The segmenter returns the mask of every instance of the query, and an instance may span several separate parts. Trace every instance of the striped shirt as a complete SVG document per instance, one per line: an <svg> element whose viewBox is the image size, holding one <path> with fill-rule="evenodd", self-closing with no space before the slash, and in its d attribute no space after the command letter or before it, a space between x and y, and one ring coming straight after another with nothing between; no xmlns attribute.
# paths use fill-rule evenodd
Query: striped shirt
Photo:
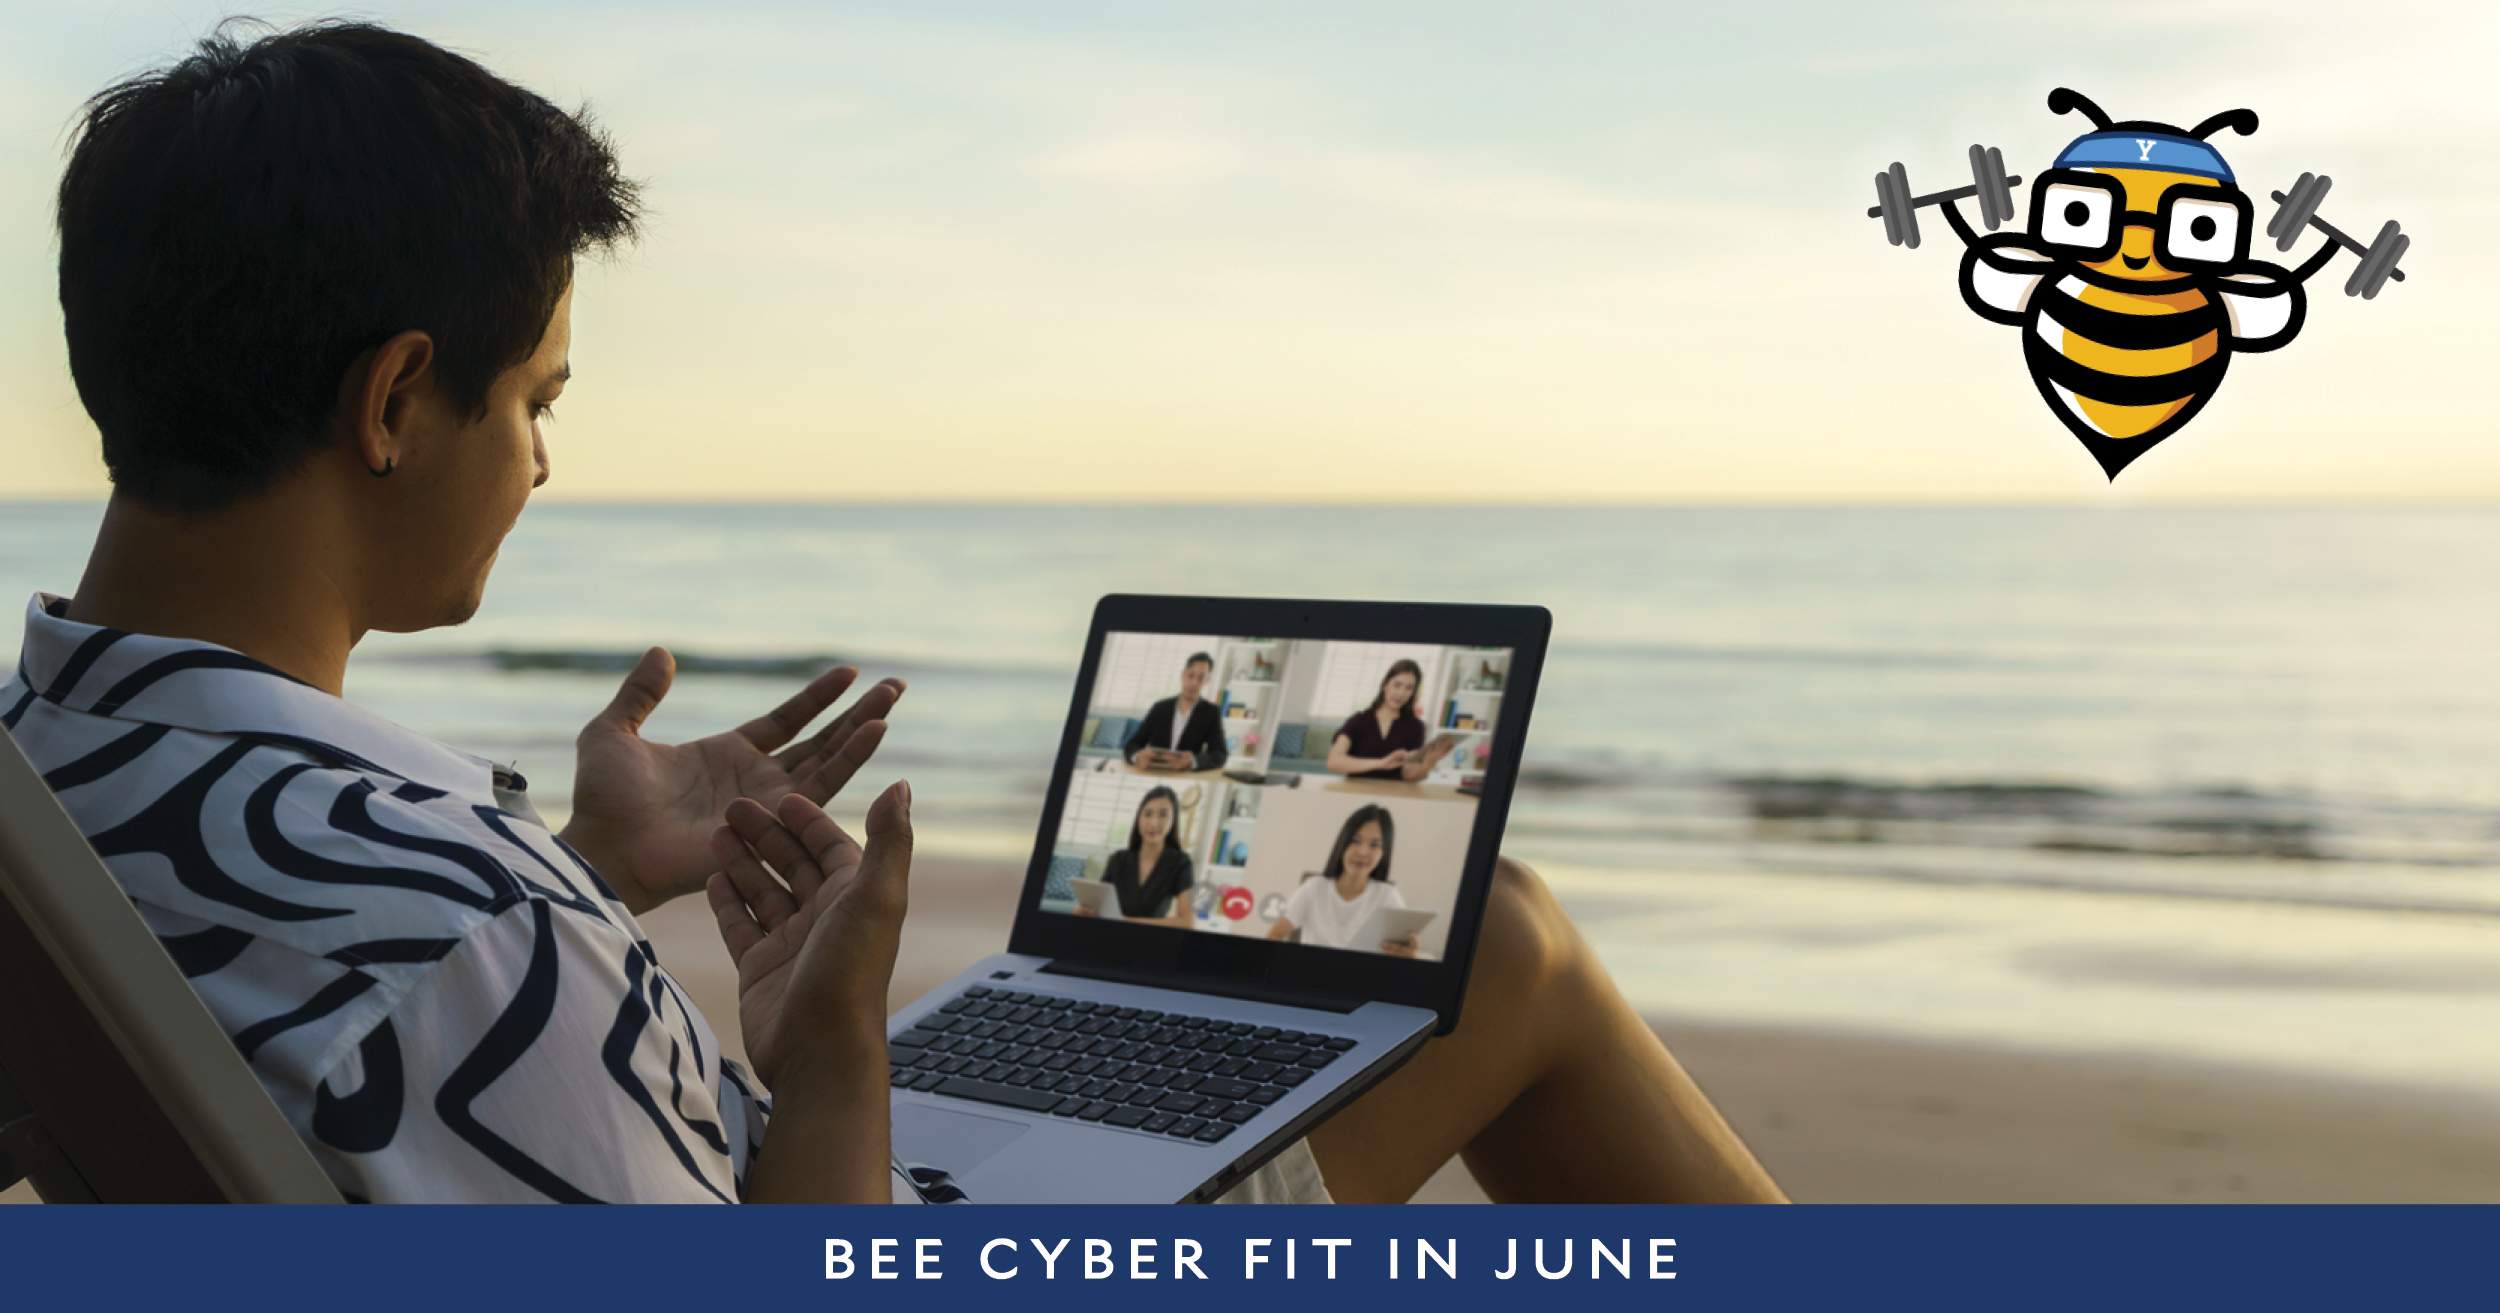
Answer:
<svg viewBox="0 0 2500 1313"><path fill-rule="evenodd" d="M0 717L341 1192L354 1201L737 1201L763 1134L767 1107L599 875L536 818L517 775L442 746L227 648L71 623L62 598L34 596L16 674L0 688Z"/></svg>

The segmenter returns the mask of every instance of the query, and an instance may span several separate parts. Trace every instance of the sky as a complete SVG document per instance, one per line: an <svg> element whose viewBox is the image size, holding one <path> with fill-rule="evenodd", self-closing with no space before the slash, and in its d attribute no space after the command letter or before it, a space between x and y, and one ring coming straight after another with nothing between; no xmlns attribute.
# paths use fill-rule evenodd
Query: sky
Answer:
<svg viewBox="0 0 2500 1313"><path fill-rule="evenodd" d="M2048 504L2500 502L2500 423L2487 399L2498 239L2500 6L2224 3L1433 3L374 4L351 10L248 9L278 22L344 12L417 32L605 122L656 213L635 250L577 275L572 382L550 431L554 497L996 501ZM1865 213L1874 172L1899 159L1922 193L1965 183L1968 144L1998 145L2011 172L2032 175L2086 125L2043 104L2066 84L2120 117L2188 123L2245 104L2262 128L2217 142L2257 199L2307 170L2335 177L2323 215L2364 236L2394 216L2414 238L2404 281L2368 302L2340 294L2349 256L2318 278L2302 338L2278 354L2240 358L2203 414L2111 483L2041 402L2022 366L2019 332L1972 316L1955 291L1958 243L1932 218L1920 249L1891 248ZM0 496L99 496L108 488L61 349L48 200L79 102L116 78L168 60L231 9L182 1L6 4L10 76L0 83Z"/></svg>

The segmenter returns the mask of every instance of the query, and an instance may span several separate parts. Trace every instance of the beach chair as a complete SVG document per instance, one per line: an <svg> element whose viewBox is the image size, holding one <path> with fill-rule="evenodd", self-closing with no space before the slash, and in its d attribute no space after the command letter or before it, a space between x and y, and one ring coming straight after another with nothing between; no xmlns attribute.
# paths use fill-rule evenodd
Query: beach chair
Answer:
<svg viewBox="0 0 2500 1313"><path fill-rule="evenodd" d="M14 741L0 729L0 1189L29 1178L46 1202L341 1202L341 1197Z"/></svg>

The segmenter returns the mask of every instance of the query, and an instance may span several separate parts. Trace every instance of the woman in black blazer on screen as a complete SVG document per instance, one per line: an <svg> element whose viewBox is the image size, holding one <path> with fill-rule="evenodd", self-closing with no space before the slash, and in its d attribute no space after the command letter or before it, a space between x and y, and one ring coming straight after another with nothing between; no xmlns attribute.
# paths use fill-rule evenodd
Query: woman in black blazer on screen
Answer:
<svg viewBox="0 0 2500 1313"><path fill-rule="evenodd" d="M1188 896L1195 882L1191 858L1181 850L1177 837L1178 797L1170 787L1156 786L1142 797L1126 847L1109 854L1101 878L1115 889L1124 920L1158 922L1182 929L1192 928L1195 915ZM1093 909L1081 905L1073 910L1077 916L1095 916Z"/></svg>
<svg viewBox="0 0 2500 1313"><path fill-rule="evenodd" d="M1194 761L1187 769L1211 770L1223 767L1229 755L1218 709L1200 696L1212 669L1212 657L1203 652L1192 654L1185 663L1180 695L1156 702L1124 744L1121 755L1133 765L1146 766L1150 763L1140 757L1149 750L1188 753Z"/></svg>

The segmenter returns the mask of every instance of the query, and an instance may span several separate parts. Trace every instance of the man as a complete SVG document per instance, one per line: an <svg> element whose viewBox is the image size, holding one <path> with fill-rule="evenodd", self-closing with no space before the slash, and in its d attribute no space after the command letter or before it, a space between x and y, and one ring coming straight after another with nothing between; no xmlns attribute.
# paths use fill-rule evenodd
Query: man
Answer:
<svg viewBox="0 0 2500 1313"><path fill-rule="evenodd" d="M16 679L0 691L1 716L343 1191L363 1199L887 1199L882 1004L910 847L907 786L876 800L865 857L816 810L873 752L901 685L878 684L821 733L797 737L857 676L838 669L739 730L671 749L635 734L670 685L669 657L654 649L581 737L575 819L560 838L537 824L518 776L423 740L339 699L348 652L363 634L457 623L476 611L498 545L548 466L538 422L567 382L571 260L631 237L636 199L606 144L585 122L415 37L332 23L261 38L229 25L176 68L116 86L92 101L60 188L61 296L73 372L117 487L76 598L36 598ZM630 914L704 884L723 813L737 799L780 808L850 880L817 938L752 1005L768 1030L804 1027L831 1040L766 1071L780 1113L767 1129L760 1100L654 957Z"/></svg>
<svg viewBox="0 0 2500 1313"><path fill-rule="evenodd" d="M1186 658L1178 696L1157 701L1123 745L1123 756L1140 769L1181 770L1219 770L1230 756L1218 711L1200 696L1214 664L1210 655L1201 651Z"/></svg>
<svg viewBox="0 0 2500 1313"><path fill-rule="evenodd" d="M538 422L568 384L572 260L631 237L637 208L607 143L582 119L414 37L339 21L258 37L228 26L178 66L112 87L91 102L59 191L60 293L73 373L116 487L75 597L35 596L16 673L0 690L0 725L12 732L341 1191L368 1200L885 1200L891 1196L883 1001L898 947L912 837L907 783L876 797L858 844L819 809L873 754L902 685L875 684L820 731L804 732L857 678L839 668L737 730L671 748L636 733L670 686L670 658L654 648L580 737L573 819L560 837L538 823L519 775L414 735L341 699L347 655L363 634L458 624L477 610L497 548L549 465ZM1533 877L1508 862L1497 877L1467 1023L1313 1138L1340 1197L1401 1199L1459 1150L1500 1197L1761 1199L1777 1191L1626 1005ZM769 1109L650 950L633 914L703 887L739 973L739 1021ZM1324 1198L1310 1153L1256 1176L1258 1197Z"/></svg>

